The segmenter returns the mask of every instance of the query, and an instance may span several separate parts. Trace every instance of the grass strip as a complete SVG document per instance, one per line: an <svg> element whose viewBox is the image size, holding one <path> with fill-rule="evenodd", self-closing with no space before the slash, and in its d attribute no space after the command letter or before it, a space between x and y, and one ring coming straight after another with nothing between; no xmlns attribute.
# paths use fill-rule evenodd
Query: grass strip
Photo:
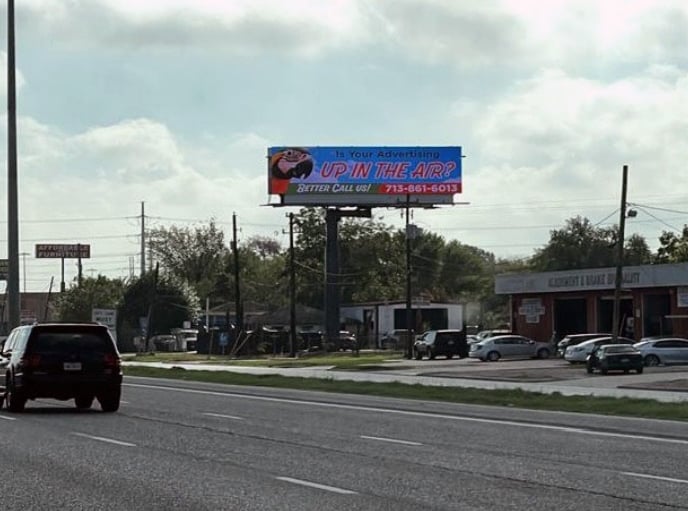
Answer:
<svg viewBox="0 0 688 511"><path fill-rule="evenodd" d="M170 363L177 362L209 364L236 365L254 367L275 367L280 368L326 366L332 366L337 369L348 370L370 370L371 365L377 368L386 368L385 363L402 359L401 354L395 353L388 353L362 354L358 356L354 356L349 353L321 354L310 355L297 358L279 357L265 357L253 359L234 359L224 356L215 355L209 356L190 353L157 353L153 354L124 355L122 360L141 362L161 362Z"/></svg>
<svg viewBox="0 0 688 511"><path fill-rule="evenodd" d="M236 385L283 388L303 390L366 395L470 404L513 407L537 410L559 411L672 420L688 421L688 406L684 403L665 403L647 399L586 396L565 396L559 393L547 394L516 389L482 389L459 387L437 387L414 384L343 381L339 380L295 377L288 377L277 375L251 375L219 371L186 370L181 368L156 368L127 366L123 368L125 375Z"/></svg>

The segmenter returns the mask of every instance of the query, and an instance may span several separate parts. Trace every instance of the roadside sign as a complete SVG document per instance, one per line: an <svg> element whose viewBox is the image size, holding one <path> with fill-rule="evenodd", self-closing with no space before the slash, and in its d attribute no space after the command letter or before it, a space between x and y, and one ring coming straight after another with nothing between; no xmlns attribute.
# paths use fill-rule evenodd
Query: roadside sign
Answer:
<svg viewBox="0 0 688 511"><path fill-rule="evenodd" d="M36 258L90 258L90 244L38 244L35 246L36 254Z"/></svg>
<svg viewBox="0 0 688 511"><path fill-rule="evenodd" d="M4 281L8 280L9 266L9 260L7 259L0 259L0 281Z"/></svg>
<svg viewBox="0 0 688 511"><path fill-rule="evenodd" d="M92 321L100 323L106 326L110 332L113 337L116 342L117 340L117 335L116 331L117 323L117 311L114 309L104 309L92 308Z"/></svg>

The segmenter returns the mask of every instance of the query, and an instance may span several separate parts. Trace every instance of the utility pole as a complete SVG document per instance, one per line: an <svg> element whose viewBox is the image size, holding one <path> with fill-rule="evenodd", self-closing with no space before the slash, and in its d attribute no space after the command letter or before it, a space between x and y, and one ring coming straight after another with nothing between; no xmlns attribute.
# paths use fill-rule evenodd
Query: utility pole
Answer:
<svg viewBox="0 0 688 511"><path fill-rule="evenodd" d="M145 251L146 246L145 243L146 239L145 238L145 208L143 200L141 203L141 217L140 215L141 223L141 259L140 276L143 276L145 273L145 266L146 262Z"/></svg>
<svg viewBox="0 0 688 511"><path fill-rule="evenodd" d="M290 357L296 357L296 346L297 342L296 331L296 291L295 268L294 232L294 225L295 221L293 213L289 213L289 261L290 259L289 282L290 308Z"/></svg>
<svg viewBox="0 0 688 511"><path fill-rule="evenodd" d="M79 289L82 285L82 278L83 274L82 267L81 248L81 244L77 244L77 251L78 259L77 263L78 267L78 280L77 280Z"/></svg>
<svg viewBox="0 0 688 511"><path fill-rule="evenodd" d="M620 299L623 271L624 244L625 232L626 206L628 168L629 166L623 165L622 187L619 224L617 244L617 256L615 286L612 325L612 343L616 343L618 340L620 313Z"/></svg>
<svg viewBox="0 0 688 511"><path fill-rule="evenodd" d="M8 271L7 289L9 305L8 325L10 330L20 325L19 265L19 243L18 210L17 154L16 101L15 35L14 24L14 0L8 0L7 20L8 26L7 53L7 67L8 145L7 149L8 155L7 177L8 195Z"/></svg>
<svg viewBox="0 0 688 511"><path fill-rule="evenodd" d="M237 235L237 218L236 213L233 213L233 237L232 246L234 258L234 269L235 291L236 326L237 328L237 332L243 332L243 312L241 303L240 288L240 270L238 246Z"/></svg>

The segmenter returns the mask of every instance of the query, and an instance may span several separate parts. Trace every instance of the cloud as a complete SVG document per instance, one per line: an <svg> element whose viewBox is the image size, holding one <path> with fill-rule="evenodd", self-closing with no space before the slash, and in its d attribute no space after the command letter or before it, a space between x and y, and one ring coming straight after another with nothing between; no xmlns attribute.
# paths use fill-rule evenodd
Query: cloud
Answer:
<svg viewBox="0 0 688 511"><path fill-rule="evenodd" d="M0 55L0 97L6 106L7 100L7 87L8 83L7 76L7 61L8 57L7 52L1 50ZM16 92L19 93L24 86L26 81L24 76L20 69L15 69L15 80Z"/></svg>
<svg viewBox="0 0 688 511"><path fill-rule="evenodd" d="M502 65L514 65L525 57L526 47L524 43L527 35L526 24L500 9L494 4L466 3L442 0L388 0L376 4L375 13L380 21L382 30L377 30L388 42L404 53L408 53L419 59L436 64L448 63L462 67Z"/></svg>
<svg viewBox="0 0 688 511"><path fill-rule="evenodd" d="M21 19L26 30L36 30L63 45L68 44L82 49L86 46L100 45L112 50L147 47L164 49L187 48L221 49L235 54L248 55L270 51L285 54L315 55L328 48L336 47L344 42L364 37L358 3L338 0L325 2L310 0L290 1L289 6L278 0L236 0L231 2L186 0L150 1L76 0L58 3L45 0L29 0L22 6Z"/></svg>

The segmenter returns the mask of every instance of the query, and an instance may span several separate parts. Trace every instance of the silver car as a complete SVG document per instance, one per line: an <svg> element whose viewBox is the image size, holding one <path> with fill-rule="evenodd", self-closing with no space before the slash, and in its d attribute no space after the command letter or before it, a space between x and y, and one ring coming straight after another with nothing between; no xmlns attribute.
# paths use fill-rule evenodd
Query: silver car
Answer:
<svg viewBox="0 0 688 511"><path fill-rule="evenodd" d="M538 342L523 336L515 335L501 335L488 338L476 343L470 344L469 358L477 358L483 361L496 361L502 358L548 358L551 353L551 347L548 343Z"/></svg>
<svg viewBox="0 0 688 511"><path fill-rule="evenodd" d="M611 344L612 336L605 336L586 341L574 346L568 346L564 354L564 359L573 364L586 362L588 355L590 355L595 347L605 344ZM622 344L633 344L637 341L628 338L619 336L617 339L617 343Z"/></svg>
<svg viewBox="0 0 688 511"><path fill-rule="evenodd" d="M688 364L688 339L676 337L665 337L642 341L634 345L643 355L644 364L647 366L656 366L662 364L666 365L675 364Z"/></svg>

